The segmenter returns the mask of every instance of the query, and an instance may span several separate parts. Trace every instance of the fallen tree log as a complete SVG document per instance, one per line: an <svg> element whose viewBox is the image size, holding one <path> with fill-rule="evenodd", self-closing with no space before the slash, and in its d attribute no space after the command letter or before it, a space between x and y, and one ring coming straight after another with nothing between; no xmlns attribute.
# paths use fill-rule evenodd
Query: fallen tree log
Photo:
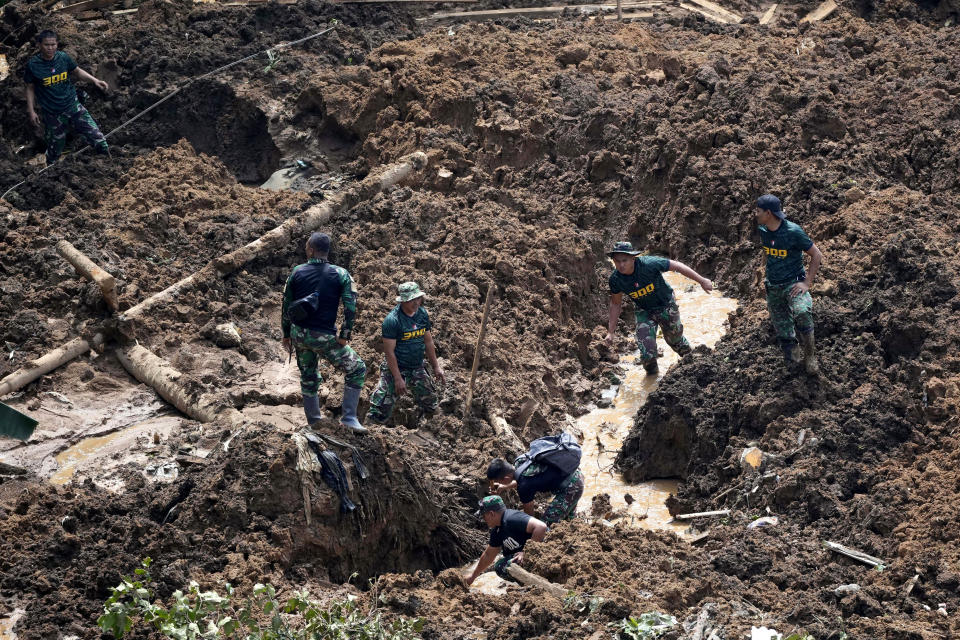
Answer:
<svg viewBox="0 0 960 640"><path fill-rule="evenodd" d="M537 575L527 571L516 564L512 563L508 566L507 571L512 577L525 586L538 587L553 596L562 600L566 598L569 592L566 588L551 582Z"/></svg>
<svg viewBox="0 0 960 640"><path fill-rule="evenodd" d="M503 445L507 447L513 455L518 455L526 451L527 447L523 443L506 420L491 410L488 413L488 420L493 428L494 432Z"/></svg>
<svg viewBox="0 0 960 640"><path fill-rule="evenodd" d="M139 380L155 389L158 394L186 415L201 422L211 422L219 418L224 418L232 424L240 423L242 416L236 409L226 405L226 399L217 394L198 394L190 390L185 384L187 377L165 360L157 356L144 347L135 344L116 349L116 354L123 367Z"/></svg>
<svg viewBox="0 0 960 640"><path fill-rule="evenodd" d="M416 152L403 158L397 163L370 175L358 184L326 202L312 207L286 221L257 239L238 249L213 260L197 272L175 283L166 289L153 295L120 315L121 323L126 324L160 304L171 301L180 294L191 289L197 284L230 274L252 260L269 252L279 250L289 245L308 232L316 230L336 213L369 199L378 192L395 185L413 173L426 167L427 157L423 152Z"/></svg>
<svg viewBox="0 0 960 640"><path fill-rule="evenodd" d="M118 310L118 298L116 290L116 281L114 277L96 264L66 240L62 240L56 244L56 251L63 257L82 275L89 280L95 282L100 289L104 299L112 310Z"/></svg>
<svg viewBox="0 0 960 640"><path fill-rule="evenodd" d="M33 381L90 350L91 346L87 340L78 337L39 358L29 362L23 367L0 380L0 397L14 392ZM103 336L99 334L93 342L103 341Z"/></svg>

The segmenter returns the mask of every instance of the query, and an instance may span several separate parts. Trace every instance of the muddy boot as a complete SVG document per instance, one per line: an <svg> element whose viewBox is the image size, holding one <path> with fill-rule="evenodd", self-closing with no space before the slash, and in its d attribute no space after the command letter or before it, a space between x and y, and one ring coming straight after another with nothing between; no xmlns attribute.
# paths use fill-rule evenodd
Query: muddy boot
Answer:
<svg viewBox="0 0 960 640"><path fill-rule="evenodd" d="M357 409L361 392L361 388L349 386L345 386L342 405L342 414L340 420L340 424L350 429L356 433L367 433L367 429L363 427L357 418Z"/></svg>
<svg viewBox="0 0 960 640"><path fill-rule="evenodd" d="M807 373L811 375L819 375L819 367L815 352L815 344L814 333L812 330L809 332L799 334L800 339L803 349L803 361Z"/></svg>
<svg viewBox="0 0 960 640"><path fill-rule="evenodd" d="M781 342L781 348L783 352L786 363L799 363L803 361L803 354L802 349L796 341L787 341L785 340Z"/></svg>
<svg viewBox="0 0 960 640"><path fill-rule="evenodd" d="M303 396L303 403L307 424L312 426L315 423L321 420L323 416L319 403L319 397L315 396Z"/></svg>
<svg viewBox="0 0 960 640"><path fill-rule="evenodd" d="M658 364L656 359L655 359L643 364L644 369L648 375L656 375L658 372Z"/></svg>

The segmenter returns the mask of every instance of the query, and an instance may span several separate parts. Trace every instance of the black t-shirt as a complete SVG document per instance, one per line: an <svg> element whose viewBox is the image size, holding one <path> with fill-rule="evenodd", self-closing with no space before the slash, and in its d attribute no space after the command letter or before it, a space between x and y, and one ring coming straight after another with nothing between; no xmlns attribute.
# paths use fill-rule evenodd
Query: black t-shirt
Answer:
<svg viewBox="0 0 960 640"><path fill-rule="evenodd" d="M502 548L502 552L506 557L522 551L525 544L532 536L527 531L530 516L520 510L506 509L502 518L501 525L490 530L489 547Z"/></svg>
<svg viewBox="0 0 960 640"><path fill-rule="evenodd" d="M525 504L534 500L536 493L543 492L556 493L564 481L568 478L570 474L565 474L557 467L547 464L532 463L517 479L517 491L521 502Z"/></svg>

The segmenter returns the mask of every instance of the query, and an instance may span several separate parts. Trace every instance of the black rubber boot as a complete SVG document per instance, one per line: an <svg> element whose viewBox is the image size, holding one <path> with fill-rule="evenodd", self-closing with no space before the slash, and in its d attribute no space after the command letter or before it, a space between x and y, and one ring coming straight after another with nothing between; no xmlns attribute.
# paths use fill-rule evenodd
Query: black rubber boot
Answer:
<svg viewBox="0 0 960 640"><path fill-rule="evenodd" d="M656 375L658 372L658 364L656 358L642 365L648 375Z"/></svg>

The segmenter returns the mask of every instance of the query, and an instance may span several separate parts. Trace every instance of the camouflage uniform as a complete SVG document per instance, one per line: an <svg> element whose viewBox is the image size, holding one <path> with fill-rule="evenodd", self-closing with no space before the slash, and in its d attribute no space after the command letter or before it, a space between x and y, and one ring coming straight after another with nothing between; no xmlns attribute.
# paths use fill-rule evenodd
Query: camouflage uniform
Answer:
<svg viewBox="0 0 960 640"><path fill-rule="evenodd" d="M790 291L797 282L789 282L785 284L776 285L765 282L767 306L778 340L785 350L791 348L797 343L797 333L808 333L814 330L814 323L812 313L812 298L810 292L804 292L799 295L790 297Z"/></svg>
<svg viewBox="0 0 960 640"><path fill-rule="evenodd" d="M318 370L319 358L323 358L345 374L345 385L361 388L365 382L366 365L349 345L340 345L337 340L337 336L303 328L294 324L291 328L291 339L296 349L297 363L300 371L301 389L304 396L317 396L322 377Z"/></svg>
<svg viewBox="0 0 960 640"><path fill-rule="evenodd" d="M682 357L691 352L692 348L689 342L684 336L678 306L672 298L667 307L649 310L640 308L636 308L636 340L641 353L641 363L646 364L658 358L658 351L656 339L658 325L662 330L664 339L671 348Z"/></svg>
<svg viewBox="0 0 960 640"><path fill-rule="evenodd" d="M423 414L432 414L437 410L439 401L435 385L432 377L422 365L415 369L401 369L401 374L417 405ZM370 398L370 407L367 418L380 423L386 422L392 414L396 400L394 378L384 362L380 367L380 378L377 385Z"/></svg>
<svg viewBox="0 0 960 640"><path fill-rule="evenodd" d="M42 117L45 129L44 134L46 145L46 159L48 164L55 163L62 153L65 146L68 130L71 126L76 133L84 137L90 146L99 152L106 153L108 146L105 137L85 107L77 101L70 109L61 113L52 113L42 109Z"/></svg>
<svg viewBox="0 0 960 640"><path fill-rule="evenodd" d="M563 483L554 495L553 499L544 512L544 521L548 526L561 521L574 519L577 505L584 491L584 480L579 468Z"/></svg>

